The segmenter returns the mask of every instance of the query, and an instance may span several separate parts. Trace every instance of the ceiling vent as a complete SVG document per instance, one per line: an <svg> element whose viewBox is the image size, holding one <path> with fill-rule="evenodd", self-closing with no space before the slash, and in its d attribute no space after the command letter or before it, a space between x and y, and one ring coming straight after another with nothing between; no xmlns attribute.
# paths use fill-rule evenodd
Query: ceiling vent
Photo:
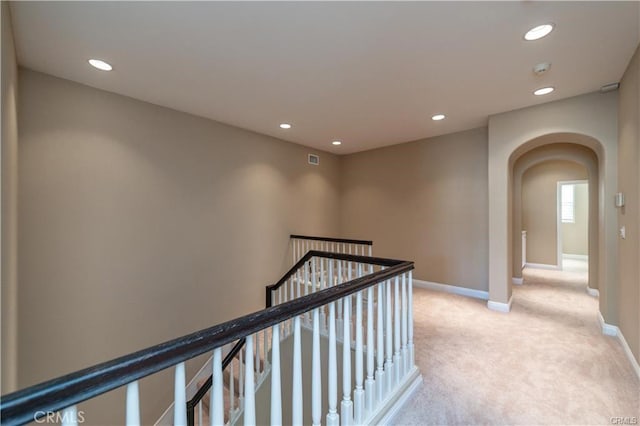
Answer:
<svg viewBox="0 0 640 426"><path fill-rule="evenodd" d="M308 154L308 163L312 165L319 165L320 159L318 155L312 154Z"/></svg>

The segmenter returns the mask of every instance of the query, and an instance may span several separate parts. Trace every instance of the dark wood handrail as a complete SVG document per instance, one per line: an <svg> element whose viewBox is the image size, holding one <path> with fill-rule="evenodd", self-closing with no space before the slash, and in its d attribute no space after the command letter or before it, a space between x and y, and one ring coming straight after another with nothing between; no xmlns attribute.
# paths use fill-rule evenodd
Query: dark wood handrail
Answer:
<svg viewBox="0 0 640 426"><path fill-rule="evenodd" d="M345 239L340 238L324 237L313 236L295 235L290 235L290 239L300 239L318 241L332 242L352 244L371 245L373 244L373 241L369 240Z"/></svg>
<svg viewBox="0 0 640 426"><path fill-rule="evenodd" d="M32 386L4 396L0 402L0 419L2 424L23 424L35 421L35 412L55 412L97 396L173 366L204 353L246 337L256 332L327 304L414 269L413 261L385 261L390 266L386 269L271 307L130 354ZM346 255L353 260L365 262L366 257ZM341 259L344 255L331 253L329 257ZM330 253L315 252L326 256Z"/></svg>

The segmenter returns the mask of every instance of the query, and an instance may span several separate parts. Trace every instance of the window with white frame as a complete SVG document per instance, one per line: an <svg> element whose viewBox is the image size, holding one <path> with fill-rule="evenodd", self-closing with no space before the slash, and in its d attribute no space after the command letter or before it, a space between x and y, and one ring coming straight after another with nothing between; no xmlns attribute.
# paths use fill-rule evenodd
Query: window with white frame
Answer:
<svg viewBox="0 0 640 426"><path fill-rule="evenodd" d="M561 187L561 223L575 223L575 186L572 184L562 184Z"/></svg>

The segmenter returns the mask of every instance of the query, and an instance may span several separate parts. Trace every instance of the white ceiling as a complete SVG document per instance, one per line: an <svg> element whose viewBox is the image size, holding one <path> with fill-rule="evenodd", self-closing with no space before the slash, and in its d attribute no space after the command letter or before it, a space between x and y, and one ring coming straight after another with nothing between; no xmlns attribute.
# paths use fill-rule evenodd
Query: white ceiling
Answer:
<svg viewBox="0 0 640 426"><path fill-rule="evenodd" d="M640 11L639 2L519 2L212 2L178 3L162 2L15 2L11 5L19 63L28 68L327 151L349 153L486 125L489 115L597 90L604 84L619 81L639 41ZM555 31L540 41L526 42L522 37L527 29L545 22L555 22ZM115 70L107 73L94 70L85 61L96 56L111 63ZM553 63L551 70L541 78L534 75L531 67L545 60ZM553 84L557 91L544 97L533 97L532 89ZM448 115L445 121L433 122L429 117L440 112ZM286 132L277 126L284 121L295 126ZM343 146L332 147L331 140L342 139Z"/></svg>

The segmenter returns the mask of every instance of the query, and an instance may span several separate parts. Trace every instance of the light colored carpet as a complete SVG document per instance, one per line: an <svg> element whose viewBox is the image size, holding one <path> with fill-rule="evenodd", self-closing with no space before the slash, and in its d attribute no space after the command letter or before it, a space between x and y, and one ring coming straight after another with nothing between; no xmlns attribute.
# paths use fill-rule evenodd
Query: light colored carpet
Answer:
<svg viewBox="0 0 640 426"><path fill-rule="evenodd" d="M612 424L611 417L636 417L640 423L640 384L617 339L602 335L597 319L598 309L597 299L586 294L586 272L577 267L565 272L525 269L524 286L514 286L514 300L511 313L505 314L488 310L485 301L420 289L414 291L414 307L416 360L424 379L423 385L394 422L399 425L472 425L480 424L503 425L563 425Z"/></svg>

